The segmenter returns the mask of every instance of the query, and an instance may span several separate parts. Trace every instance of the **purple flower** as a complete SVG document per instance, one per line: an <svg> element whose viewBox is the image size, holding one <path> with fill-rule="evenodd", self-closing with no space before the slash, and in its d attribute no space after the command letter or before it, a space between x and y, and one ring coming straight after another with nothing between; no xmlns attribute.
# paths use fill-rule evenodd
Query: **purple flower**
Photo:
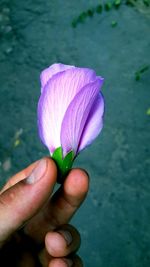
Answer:
<svg viewBox="0 0 150 267"><path fill-rule="evenodd" d="M100 90L103 83L103 78L95 75L97 74L93 70L86 68L79 68L72 66L60 64L54 64L41 73L41 94L38 105L38 122L39 134L42 141L47 147L49 150L52 157L55 150L61 147L62 151L62 158L65 158L70 151L75 156L83 149L90 144L99 134L103 126L104 100Z"/></svg>

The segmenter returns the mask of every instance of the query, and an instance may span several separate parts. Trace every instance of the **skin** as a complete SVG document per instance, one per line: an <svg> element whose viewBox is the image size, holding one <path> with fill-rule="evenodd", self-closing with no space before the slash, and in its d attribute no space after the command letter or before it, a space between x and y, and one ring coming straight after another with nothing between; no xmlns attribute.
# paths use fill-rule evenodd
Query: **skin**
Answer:
<svg viewBox="0 0 150 267"><path fill-rule="evenodd" d="M53 191L57 178L57 169L55 164L51 158L43 158L46 162L46 169L41 179L34 183L30 184L26 184L26 179L31 173L38 163L36 162L26 168L9 179L7 183L0 192L0 261L5 267L9 266L18 267L36 267L40 266L45 267L60 267L73 266L78 267L83 266L82 260L75 254L80 245L80 235L76 229L68 223L85 198L88 190L89 182L88 176L86 172L80 169L72 169L66 178L64 182L54 194ZM68 231L69 233L69 239L66 239L66 232L68 237Z"/></svg>

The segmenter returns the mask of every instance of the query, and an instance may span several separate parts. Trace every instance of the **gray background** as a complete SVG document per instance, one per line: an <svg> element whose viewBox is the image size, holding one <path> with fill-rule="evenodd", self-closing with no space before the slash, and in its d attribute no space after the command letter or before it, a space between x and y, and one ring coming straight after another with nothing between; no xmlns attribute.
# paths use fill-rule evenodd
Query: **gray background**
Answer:
<svg viewBox="0 0 150 267"><path fill-rule="evenodd" d="M40 142L37 132L37 118L36 111L40 90L39 75L41 70L55 62L60 62L73 65L94 68L97 73L105 78L103 89L106 104L105 125L102 133L90 148L84 151L77 159L74 166L79 166L87 169L91 177L90 191L84 204L78 212L72 222L79 228L82 236L82 244L79 252L84 261L86 267L150 267L150 150L149 146L150 140L150 117L146 113L150 105L150 69L143 73L139 81L135 81L135 72L144 64L150 64L150 18L145 9L140 10L136 8L124 5L117 10L113 9L108 12L102 12L102 14L96 14L75 28L71 26L71 21L83 11L96 5L99 1L93 0L70 1L66 0L18 0L4 1L0 0L0 145L0 185L11 175L35 160L48 153ZM110 23L114 20L118 22L117 26L113 28Z"/></svg>

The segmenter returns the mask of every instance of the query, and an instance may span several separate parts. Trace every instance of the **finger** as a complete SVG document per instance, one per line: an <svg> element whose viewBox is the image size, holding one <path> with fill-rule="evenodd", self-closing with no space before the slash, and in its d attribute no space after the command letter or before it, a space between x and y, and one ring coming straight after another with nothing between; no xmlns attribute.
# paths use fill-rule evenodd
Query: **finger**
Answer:
<svg viewBox="0 0 150 267"><path fill-rule="evenodd" d="M55 258L51 260L48 266L49 267L83 267L83 264L81 258L78 256L77 255L67 258Z"/></svg>
<svg viewBox="0 0 150 267"><path fill-rule="evenodd" d="M83 267L83 263L81 259L78 255L74 254L72 254L69 256L68 257L54 258L49 255L45 249L44 249L40 255L39 256L39 260L41 264L41 266L45 267L49 266L47 267L67 267L71 266L78 267Z"/></svg>
<svg viewBox="0 0 150 267"><path fill-rule="evenodd" d="M5 191L0 195L0 243L2 243L16 230L21 226L28 220L35 215L44 204L47 200L53 189L53 187L56 181L57 172L56 167L53 161L47 158L44 158L36 163L35 167L28 177L24 180L16 184Z"/></svg>
<svg viewBox="0 0 150 267"><path fill-rule="evenodd" d="M20 181L23 180L30 175L30 174L35 167L37 163L37 161L33 163L23 170L12 176L3 187L0 192L0 194L1 194L9 188L11 187Z"/></svg>
<svg viewBox="0 0 150 267"><path fill-rule="evenodd" d="M45 246L50 256L55 257L64 257L74 252L79 248L80 244L80 235L76 229L73 226L69 225L64 225L57 229L56 231L47 233L46 237L45 238Z"/></svg>
<svg viewBox="0 0 150 267"><path fill-rule="evenodd" d="M88 190L89 182L88 176L86 172L82 170L78 169L73 169L69 174L64 183L60 188L54 195L49 202L45 207L38 215L33 218L25 228L25 232L32 237L35 241L40 243L44 241L46 233L59 227L60 225L67 224L81 204L85 198Z"/></svg>
<svg viewBox="0 0 150 267"><path fill-rule="evenodd" d="M80 206L83 202L87 194L89 186L89 177L85 171L80 169L73 169L68 176L64 183L63 187L62 187L55 193L45 211L46 214L49 215L49 210L51 210L51 214L50 215L53 219L53 226L54 228L59 227L59 225L65 224L69 221Z"/></svg>

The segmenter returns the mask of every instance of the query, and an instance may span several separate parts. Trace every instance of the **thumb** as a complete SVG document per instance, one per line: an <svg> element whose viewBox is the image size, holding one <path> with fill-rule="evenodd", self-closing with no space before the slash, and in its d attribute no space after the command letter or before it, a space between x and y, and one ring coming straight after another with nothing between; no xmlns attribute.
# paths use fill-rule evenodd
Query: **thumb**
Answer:
<svg viewBox="0 0 150 267"><path fill-rule="evenodd" d="M22 180L0 194L0 244L2 244L7 238L27 221L34 215L36 214L46 201L49 197L53 189L54 185L56 181L57 171L55 163L51 159L47 158L43 158L34 164L34 168L24 180ZM30 165L28 168L31 170ZM23 171L19 174L21 175Z"/></svg>

